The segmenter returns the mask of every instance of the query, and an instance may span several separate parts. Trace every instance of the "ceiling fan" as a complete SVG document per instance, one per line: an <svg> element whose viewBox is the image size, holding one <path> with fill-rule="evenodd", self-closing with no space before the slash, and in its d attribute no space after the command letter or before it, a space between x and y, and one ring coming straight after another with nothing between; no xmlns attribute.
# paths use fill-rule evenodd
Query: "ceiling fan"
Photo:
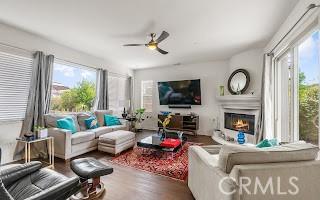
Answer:
<svg viewBox="0 0 320 200"><path fill-rule="evenodd" d="M151 37L151 41L146 44L126 44L122 46L145 46L149 49L152 50L156 50L162 54L168 54L168 52L163 50L158 47L158 44L164 40L169 36L169 35L170 34L165 31L163 31L160 36L156 39L155 40L156 35L155 33L151 33L150 35Z"/></svg>

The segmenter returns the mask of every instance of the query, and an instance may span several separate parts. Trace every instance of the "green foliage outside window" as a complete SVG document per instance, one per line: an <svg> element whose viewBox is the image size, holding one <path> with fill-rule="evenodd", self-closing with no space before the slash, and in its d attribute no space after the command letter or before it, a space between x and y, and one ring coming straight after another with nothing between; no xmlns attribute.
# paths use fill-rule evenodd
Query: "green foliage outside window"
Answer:
<svg viewBox="0 0 320 200"><path fill-rule="evenodd" d="M90 111L93 106L94 101L96 93L95 86L95 84L89 81L85 80L81 81L83 82L78 83L76 87L70 89L65 91L59 96L53 97L51 101L51 111L66 112Z"/></svg>
<svg viewBox="0 0 320 200"><path fill-rule="evenodd" d="M317 84L308 85L304 82L306 78L304 73L300 71L299 76L299 129L300 139L310 142L314 144L318 144L319 119L319 102L320 86Z"/></svg>

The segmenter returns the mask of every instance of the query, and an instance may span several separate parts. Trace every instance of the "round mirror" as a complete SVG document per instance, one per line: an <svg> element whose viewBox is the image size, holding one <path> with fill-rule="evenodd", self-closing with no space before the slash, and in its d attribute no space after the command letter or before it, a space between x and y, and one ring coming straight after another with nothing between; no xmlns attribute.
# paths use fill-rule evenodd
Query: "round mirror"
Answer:
<svg viewBox="0 0 320 200"><path fill-rule="evenodd" d="M249 73L247 70L243 69L237 69L231 74L228 80L228 89L231 94L242 94L245 92L249 85L250 79Z"/></svg>

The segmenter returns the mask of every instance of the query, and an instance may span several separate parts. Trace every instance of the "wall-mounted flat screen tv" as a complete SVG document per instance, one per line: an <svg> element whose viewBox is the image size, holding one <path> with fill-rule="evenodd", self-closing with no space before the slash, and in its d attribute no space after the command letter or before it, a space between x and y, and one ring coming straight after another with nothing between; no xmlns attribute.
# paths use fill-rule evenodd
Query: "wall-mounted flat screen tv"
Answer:
<svg viewBox="0 0 320 200"><path fill-rule="evenodd" d="M160 105L201 105L201 94L200 79L196 79L198 80L190 80L174 81L158 82L158 86Z"/></svg>

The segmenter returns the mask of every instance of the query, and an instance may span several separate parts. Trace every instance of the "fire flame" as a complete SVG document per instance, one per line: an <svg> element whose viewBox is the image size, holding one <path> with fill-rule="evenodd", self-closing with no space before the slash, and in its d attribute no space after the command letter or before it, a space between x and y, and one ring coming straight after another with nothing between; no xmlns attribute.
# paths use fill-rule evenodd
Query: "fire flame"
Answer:
<svg viewBox="0 0 320 200"><path fill-rule="evenodd" d="M236 129L247 130L249 130L249 123L248 122L244 120L239 119L233 124Z"/></svg>

